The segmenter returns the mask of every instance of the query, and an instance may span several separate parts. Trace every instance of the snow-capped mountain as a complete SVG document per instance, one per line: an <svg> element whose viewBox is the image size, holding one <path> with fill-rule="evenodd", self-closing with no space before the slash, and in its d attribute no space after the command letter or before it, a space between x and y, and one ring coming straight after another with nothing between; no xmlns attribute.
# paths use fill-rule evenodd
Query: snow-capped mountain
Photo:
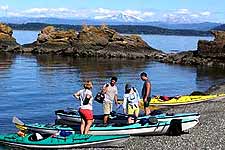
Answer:
<svg viewBox="0 0 225 150"><path fill-rule="evenodd" d="M39 18L19 17L0 17L0 22L7 23L19 24L34 23L58 24L79 25L85 24L92 25L100 25L104 23L108 25L145 25L158 27L170 29L184 29L197 30L206 31L216 27L222 24L218 23L209 22L195 23L180 23L160 22L146 22L141 19L143 18L138 18L138 17L120 14L116 15L106 16L99 16L93 19L94 18L80 20L76 19L55 18Z"/></svg>
<svg viewBox="0 0 225 150"><path fill-rule="evenodd" d="M94 19L99 20L107 21L116 22L141 22L145 21L141 18L134 15L127 14L123 13L119 13L119 14L104 16L95 16Z"/></svg>

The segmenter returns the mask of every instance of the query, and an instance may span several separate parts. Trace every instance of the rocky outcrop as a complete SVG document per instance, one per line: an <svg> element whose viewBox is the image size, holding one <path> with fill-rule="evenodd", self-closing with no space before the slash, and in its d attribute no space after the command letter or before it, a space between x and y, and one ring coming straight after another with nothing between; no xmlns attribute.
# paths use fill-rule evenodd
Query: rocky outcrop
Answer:
<svg viewBox="0 0 225 150"><path fill-rule="evenodd" d="M78 57L85 57L89 56L98 57L121 57L136 58L140 58L153 57L161 52L154 49L149 46L146 42L142 40L139 36L135 35L128 36L122 35L104 25L100 27L88 26L84 25L81 31L77 32L74 30L69 30L65 31L63 30L59 30L52 26L49 26L43 29L39 34L37 39L34 43L23 45L23 52L40 53L53 53L61 55L70 55Z"/></svg>
<svg viewBox="0 0 225 150"><path fill-rule="evenodd" d="M161 59L157 58L155 59L157 60L164 63L177 64L193 66L201 65L210 66L221 66L225 67L225 63L224 61L220 59L216 59L211 57L203 57L197 53L199 52L197 51L185 51L187 52L182 52L174 54L172 54L160 55L164 57L159 58Z"/></svg>
<svg viewBox="0 0 225 150"><path fill-rule="evenodd" d="M212 33L215 37L214 41L199 40L198 45L198 50L194 51L188 51L174 54L170 54L164 55L161 59L157 59L160 61L165 63L169 63L187 65L198 65L217 66L224 66L225 68L225 31L212 31Z"/></svg>
<svg viewBox="0 0 225 150"><path fill-rule="evenodd" d="M205 57L216 58L218 59L225 58L225 31L212 31L212 33L215 37L216 38L212 41L200 40L198 43L198 52L200 56Z"/></svg>
<svg viewBox="0 0 225 150"><path fill-rule="evenodd" d="M211 94L224 94L225 92L225 83L224 82L216 85L211 86L206 92L206 93Z"/></svg>
<svg viewBox="0 0 225 150"><path fill-rule="evenodd" d="M20 45L16 42L15 38L12 36L13 32L12 28L11 28L8 26L2 23L0 23L0 51L16 51L20 49Z"/></svg>

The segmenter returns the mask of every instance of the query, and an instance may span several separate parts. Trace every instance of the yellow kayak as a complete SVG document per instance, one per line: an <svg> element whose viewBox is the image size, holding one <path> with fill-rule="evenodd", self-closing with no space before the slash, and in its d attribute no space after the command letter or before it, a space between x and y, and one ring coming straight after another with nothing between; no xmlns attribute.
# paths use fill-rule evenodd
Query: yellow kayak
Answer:
<svg viewBox="0 0 225 150"><path fill-rule="evenodd" d="M213 95L203 95L187 96L177 96L173 97L161 96L156 96L151 99L150 105L153 106L170 106L181 105L197 103L207 101L215 100L219 100L225 98L225 94L217 94ZM140 103L142 107L143 105L143 100L141 99Z"/></svg>

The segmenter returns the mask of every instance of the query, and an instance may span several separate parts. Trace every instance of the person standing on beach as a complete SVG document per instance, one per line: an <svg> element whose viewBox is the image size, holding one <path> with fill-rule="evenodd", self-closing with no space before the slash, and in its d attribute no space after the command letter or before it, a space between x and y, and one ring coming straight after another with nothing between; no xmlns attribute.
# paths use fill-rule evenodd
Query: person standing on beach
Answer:
<svg viewBox="0 0 225 150"><path fill-rule="evenodd" d="M123 103L124 114L128 114L128 121L129 125L131 123L135 123L137 118L138 118L139 114L139 105L140 97L138 92L136 88L132 87L133 86L129 83L128 82L125 86L125 91Z"/></svg>
<svg viewBox="0 0 225 150"><path fill-rule="evenodd" d="M92 82L90 81L86 81L84 84L84 89L80 90L72 95L81 101L79 111L81 118L81 123L80 130L81 134L88 134L91 124L92 126L93 120L93 109L92 105L93 101L92 91L91 90L93 86Z"/></svg>
<svg viewBox="0 0 225 150"><path fill-rule="evenodd" d="M144 107L145 115L149 115L151 112L149 108L151 99L151 83L147 75L147 73L143 72L140 74L140 77L144 82L142 90L142 94L144 105Z"/></svg>
<svg viewBox="0 0 225 150"><path fill-rule="evenodd" d="M103 93L105 93L105 97L103 103L104 121L103 119L104 124L107 124L108 122L109 116L112 111L113 102L114 100L117 107L118 103L118 92L116 84L117 80L117 77L112 77L110 83L105 84L103 87Z"/></svg>

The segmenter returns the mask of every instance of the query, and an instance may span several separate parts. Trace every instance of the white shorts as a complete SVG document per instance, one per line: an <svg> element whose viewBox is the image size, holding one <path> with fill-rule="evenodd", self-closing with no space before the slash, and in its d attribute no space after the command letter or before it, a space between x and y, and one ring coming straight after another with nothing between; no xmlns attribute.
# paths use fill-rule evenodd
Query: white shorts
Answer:
<svg viewBox="0 0 225 150"><path fill-rule="evenodd" d="M110 102L103 102L103 109L104 115L108 115L112 112L112 108L113 104Z"/></svg>

